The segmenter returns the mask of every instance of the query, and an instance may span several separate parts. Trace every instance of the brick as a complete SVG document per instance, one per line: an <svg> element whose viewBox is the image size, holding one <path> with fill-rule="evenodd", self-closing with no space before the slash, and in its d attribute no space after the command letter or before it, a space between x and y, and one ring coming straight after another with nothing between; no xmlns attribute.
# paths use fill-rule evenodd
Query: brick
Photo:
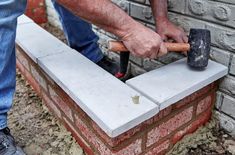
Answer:
<svg viewBox="0 0 235 155"><path fill-rule="evenodd" d="M211 107L212 103L212 95L210 95L200 101L197 106L196 115L198 115L205 111L206 110Z"/></svg>
<svg viewBox="0 0 235 155"><path fill-rule="evenodd" d="M218 112L215 113L219 116L218 117L220 122L220 126L224 129L231 135L234 137L235 137L235 120L232 118L222 113Z"/></svg>
<svg viewBox="0 0 235 155"><path fill-rule="evenodd" d="M157 142L162 138L170 134L175 130L191 120L193 115L193 107L189 107L178 114L174 116L170 119L163 123L158 126L150 131L147 135L147 144L146 142L147 147L148 147Z"/></svg>
<svg viewBox="0 0 235 155"><path fill-rule="evenodd" d="M25 14L35 21L35 22L39 24L44 23L48 22L47 21L47 17L46 10L45 1L43 0L29 0L27 4L27 6Z"/></svg>
<svg viewBox="0 0 235 155"><path fill-rule="evenodd" d="M235 77L229 76L228 76L224 78L221 83L220 88L222 90L225 92L229 93L227 94L235 95Z"/></svg>
<svg viewBox="0 0 235 155"><path fill-rule="evenodd" d="M20 48L18 46L16 49L16 56L18 60L24 67L25 68L29 71L30 70L29 67L29 63L27 59L28 58L25 58L22 54L22 52Z"/></svg>
<svg viewBox="0 0 235 155"><path fill-rule="evenodd" d="M88 155L94 155L94 151L92 150L90 145L84 140L76 130L74 127L74 125L73 125L65 118L63 118L65 125L66 128L71 132L73 136L76 140L79 145L83 148Z"/></svg>
<svg viewBox="0 0 235 155"><path fill-rule="evenodd" d="M25 71L23 75L24 75L24 76L32 87L36 92L39 96L40 95L40 91L41 92L39 83L35 80L31 73L26 70Z"/></svg>
<svg viewBox="0 0 235 155"><path fill-rule="evenodd" d="M157 115L153 117L153 123L160 121L160 120L169 115L170 115L171 111L172 113L173 107L174 106L170 106L160 111Z"/></svg>
<svg viewBox="0 0 235 155"><path fill-rule="evenodd" d="M146 73L146 70L145 70L137 65L136 65L132 63L131 66L131 74L134 76L136 76Z"/></svg>
<svg viewBox="0 0 235 155"><path fill-rule="evenodd" d="M142 151L141 146L142 144L142 140L141 139L137 139L137 140L133 142L133 143L128 146L117 152L115 152L112 154L119 155L134 155L132 154L136 155L140 154Z"/></svg>
<svg viewBox="0 0 235 155"><path fill-rule="evenodd" d="M129 145L122 149L117 152L113 152L97 137L89 128L76 114L75 116L75 123L77 128L82 132L84 137L86 138L89 143L93 144L96 149L101 153L99 154L105 155L109 155L113 154L118 155L123 155L123 154L127 155L136 154L140 154L142 151L141 146L142 140L140 139L138 139Z"/></svg>
<svg viewBox="0 0 235 155"><path fill-rule="evenodd" d="M31 64L33 65L30 65L31 72L33 76L40 85L43 89L44 88L45 91L49 90L47 88L47 84L42 74L36 66L36 64L32 63Z"/></svg>
<svg viewBox="0 0 235 155"><path fill-rule="evenodd" d="M144 59L143 64L144 69L147 71L151 71L151 70L159 68L163 66L164 65L160 62L154 60Z"/></svg>
<svg viewBox="0 0 235 155"><path fill-rule="evenodd" d="M216 91L217 96L216 94L216 104L215 105L218 110L222 110L221 109L223 98L222 93L218 91L217 93Z"/></svg>
<svg viewBox="0 0 235 155"><path fill-rule="evenodd" d="M194 101L207 93L212 89L213 89L213 84L209 85L201 89L194 93L189 96L186 97L180 101L175 104L174 103L175 108L180 108L192 102L193 101Z"/></svg>
<svg viewBox="0 0 235 155"><path fill-rule="evenodd" d="M157 115L142 123L137 126L122 134L117 137L113 138L111 138L105 134L101 128L95 123L92 121L91 120L91 124L93 128L102 139L106 142L112 147L113 147L117 146L123 142L128 140L132 138L135 135L139 134L139 135L144 131L150 126L155 123L159 123L157 122L159 121L170 114L172 111L172 106L170 106L165 109L161 110Z"/></svg>
<svg viewBox="0 0 235 155"><path fill-rule="evenodd" d="M235 98L232 97L227 95L222 95L224 96L222 105L221 110L222 111L226 114L234 118L235 120Z"/></svg>
<svg viewBox="0 0 235 155"><path fill-rule="evenodd" d="M186 135L192 133L198 129L199 127L203 125L210 120L212 112L212 109L208 109L198 117L191 123L183 129L180 130L175 133L172 138L172 143L175 144L180 140Z"/></svg>
<svg viewBox="0 0 235 155"><path fill-rule="evenodd" d="M226 66L229 66L231 57L231 54L229 52L222 50L218 48L213 47L211 50L211 56L210 54L211 59L222 64Z"/></svg>
<svg viewBox="0 0 235 155"><path fill-rule="evenodd" d="M27 7L28 8L33 8L40 7L44 6L44 0L28 0Z"/></svg>
<svg viewBox="0 0 235 155"><path fill-rule="evenodd" d="M233 75L235 75L235 55L234 57L233 55L231 64L230 69L230 73Z"/></svg>
<svg viewBox="0 0 235 155"><path fill-rule="evenodd" d="M217 23L221 25L229 26L230 27L234 27L235 22L234 21L234 13L235 7L234 5L224 4L219 3L212 1L195 0L191 0L186 4L188 4L186 12L187 15L194 16L196 19L199 16L200 19L209 21Z"/></svg>
<svg viewBox="0 0 235 155"><path fill-rule="evenodd" d="M106 147L102 141L100 140L99 139L92 131L91 132L88 126L87 128L87 126L76 114L75 117L75 124L78 129L86 139L86 141L92 144L100 153L105 155L107 154L111 154L110 150Z"/></svg>
<svg viewBox="0 0 235 155"><path fill-rule="evenodd" d="M155 146L152 150L148 151L145 155L159 155L160 153L163 154L165 154L162 152L168 149L170 145L170 141L168 140L160 144Z"/></svg>
<svg viewBox="0 0 235 155"><path fill-rule="evenodd" d="M49 92L52 99L56 104L64 113L72 122L73 120L71 107L69 107L68 103L64 102L62 98L61 99L61 95L60 97L53 88L49 86Z"/></svg>
<svg viewBox="0 0 235 155"><path fill-rule="evenodd" d="M24 66L20 63L18 59L16 61L16 66L19 70L21 73L22 74L24 75L25 74L25 70Z"/></svg>
<svg viewBox="0 0 235 155"><path fill-rule="evenodd" d="M57 117L61 119L61 113L57 106L55 104L48 96L48 94L43 91L40 93L42 94L42 98L45 102L46 104L49 108Z"/></svg>

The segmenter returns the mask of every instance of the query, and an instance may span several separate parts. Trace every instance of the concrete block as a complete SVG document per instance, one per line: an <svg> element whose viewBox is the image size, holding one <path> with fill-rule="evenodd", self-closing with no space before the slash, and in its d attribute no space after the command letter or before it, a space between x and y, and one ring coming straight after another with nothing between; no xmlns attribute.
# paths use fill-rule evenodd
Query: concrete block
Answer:
<svg viewBox="0 0 235 155"><path fill-rule="evenodd" d="M75 101L110 137L115 137L125 132L158 113L159 107L136 91L132 89L119 80L114 77L110 74L74 50L68 50L70 51L54 55L44 57L39 59L39 64L46 73ZM139 97L139 104L133 104L133 97Z"/></svg>
<svg viewBox="0 0 235 155"><path fill-rule="evenodd" d="M138 57L136 57L131 54L130 55L130 61L136 64L137 64L137 65L142 67L143 65L143 59Z"/></svg>
<svg viewBox="0 0 235 155"><path fill-rule="evenodd" d="M232 95L235 95L235 77L229 76L227 76L227 77L223 79L220 85L220 89L225 92Z"/></svg>
<svg viewBox="0 0 235 155"><path fill-rule="evenodd" d="M235 98L232 97L227 95L222 95L224 96L222 105L221 110L228 115L234 118L235 120Z"/></svg>
<svg viewBox="0 0 235 155"><path fill-rule="evenodd" d="M215 105L218 110L221 110L223 100L223 96L221 92L219 91L217 91L216 96L216 104Z"/></svg>
<svg viewBox="0 0 235 155"><path fill-rule="evenodd" d="M199 28L197 29L203 28L201 29L206 28L206 22L192 18L187 16L181 15L175 13L169 12L168 15L169 18L172 22L181 27L187 32L190 32L188 31L192 28Z"/></svg>
<svg viewBox="0 0 235 155"><path fill-rule="evenodd" d="M141 67L132 63L131 64L131 73L134 77L137 76L138 76L142 74L146 73L146 70L145 70Z"/></svg>
<svg viewBox="0 0 235 155"><path fill-rule="evenodd" d="M218 48L212 47L211 50L211 56L210 54L211 59L222 64L226 66L229 66L231 57L231 54L229 52L222 50Z"/></svg>
<svg viewBox="0 0 235 155"><path fill-rule="evenodd" d="M235 56L233 54L233 56L230 68L230 73L233 75L235 75Z"/></svg>
<svg viewBox="0 0 235 155"><path fill-rule="evenodd" d="M187 0L168 0L168 10L171 11L179 13L185 14L186 10L186 8Z"/></svg>
<svg viewBox="0 0 235 155"><path fill-rule="evenodd" d="M235 4L235 1L233 0L212 0L214 1L221 2L229 4Z"/></svg>
<svg viewBox="0 0 235 155"><path fill-rule="evenodd" d="M205 27L211 31L211 35L212 41L211 39L212 45L227 50L231 50L229 51L234 52L235 50L235 43L234 45L235 39L235 33L234 29L221 26L220 26L216 24L211 23L207 23Z"/></svg>
<svg viewBox="0 0 235 155"><path fill-rule="evenodd" d="M154 23L154 18L150 7L141 5L139 4L134 3L130 3L130 15L135 18L139 19L145 22L154 24L155 22Z"/></svg>
<svg viewBox="0 0 235 155"><path fill-rule="evenodd" d="M143 68L147 71L149 71L162 67L163 65L165 65L160 62L155 60L149 59L144 59L143 62Z"/></svg>
<svg viewBox="0 0 235 155"><path fill-rule="evenodd" d="M129 10L130 6L129 8L129 2L125 0L112 0L113 4L114 3L118 6L124 11L128 14L129 14Z"/></svg>
<svg viewBox="0 0 235 155"><path fill-rule="evenodd" d="M224 4L212 1L196 0L189 0L187 4L188 4L186 11L186 14L194 17L200 19L210 21L223 25L231 27L235 27L235 6L233 5L228 4Z"/></svg>
<svg viewBox="0 0 235 155"><path fill-rule="evenodd" d="M163 64L169 64L176 61L181 59L185 57L183 54L176 53L172 52L170 52L166 55L158 58L156 60Z"/></svg>
<svg viewBox="0 0 235 155"><path fill-rule="evenodd" d="M202 71L198 71L190 69L187 65L186 58L160 68L142 75L129 80L126 83L133 88L137 90L147 97L160 106L160 110L161 110L177 102L187 96L206 86L215 81L226 75L228 71L227 67L212 61L210 61L208 66L206 70Z"/></svg>
<svg viewBox="0 0 235 155"><path fill-rule="evenodd" d="M215 113L219 116L218 117L220 122L221 127L225 129L228 133L234 137L235 137L235 120L232 118L222 113L218 112Z"/></svg>

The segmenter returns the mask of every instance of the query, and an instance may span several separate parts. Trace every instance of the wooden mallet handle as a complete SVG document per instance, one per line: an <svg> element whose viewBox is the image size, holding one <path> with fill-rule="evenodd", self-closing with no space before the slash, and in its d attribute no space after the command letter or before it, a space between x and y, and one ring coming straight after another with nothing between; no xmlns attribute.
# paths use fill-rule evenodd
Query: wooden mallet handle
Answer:
<svg viewBox="0 0 235 155"><path fill-rule="evenodd" d="M185 52L190 50L190 44L186 43L164 43L168 50L168 51L181 52ZM109 41L109 43L108 47L110 51L117 52L128 52L127 48L125 46L122 42L116 41Z"/></svg>

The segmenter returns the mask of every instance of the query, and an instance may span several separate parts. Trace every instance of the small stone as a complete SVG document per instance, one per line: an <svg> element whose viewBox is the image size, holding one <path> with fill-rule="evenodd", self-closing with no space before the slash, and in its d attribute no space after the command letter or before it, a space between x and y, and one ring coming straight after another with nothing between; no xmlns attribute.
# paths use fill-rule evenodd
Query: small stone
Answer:
<svg viewBox="0 0 235 155"><path fill-rule="evenodd" d="M140 96L136 95L137 96L133 96L132 99L133 103L135 104L139 104Z"/></svg>

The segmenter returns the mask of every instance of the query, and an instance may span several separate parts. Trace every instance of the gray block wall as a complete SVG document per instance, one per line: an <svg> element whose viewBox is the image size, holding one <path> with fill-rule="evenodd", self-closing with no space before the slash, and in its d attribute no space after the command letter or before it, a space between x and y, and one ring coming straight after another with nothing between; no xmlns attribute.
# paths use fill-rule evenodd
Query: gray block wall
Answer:
<svg viewBox="0 0 235 155"><path fill-rule="evenodd" d="M218 114L222 127L235 137L235 1L233 0L168 0L169 12L169 17L172 22L184 28L184 30L188 32L190 28L204 28L209 29L212 33L212 42L211 59L212 59L224 65L229 67L229 73L225 78L221 80L220 88L217 94L216 113ZM149 4L148 0L111 0L119 6L135 19L147 26L154 29L154 21ZM182 54L171 53L166 56L156 59L157 60L142 59L131 56L131 70L132 74L137 75L155 69L184 57ZM94 31L99 35L100 39L99 43L105 54L118 61L119 59L118 54L109 52L107 52L106 45L106 41L116 37L94 26ZM46 0L49 20L53 25L61 27L58 20L58 17L53 9L50 0Z"/></svg>

